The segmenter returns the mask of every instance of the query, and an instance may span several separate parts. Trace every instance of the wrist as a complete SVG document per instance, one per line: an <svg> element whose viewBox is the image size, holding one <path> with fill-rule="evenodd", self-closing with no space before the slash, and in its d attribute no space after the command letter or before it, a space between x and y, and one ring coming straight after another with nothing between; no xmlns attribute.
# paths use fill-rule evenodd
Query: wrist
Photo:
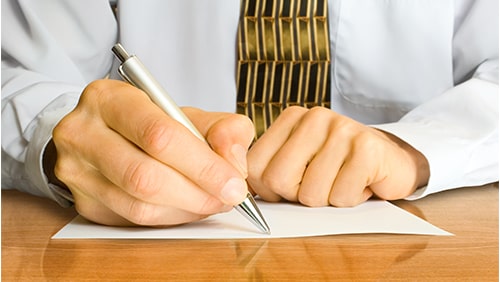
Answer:
<svg viewBox="0 0 500 282"><path fill-rule="evenodd" d="M415 181L413 191L419 188L424 186L428 183L430 176L430 170L429 163L426 157L422 153L406 142L396 136L392 134L379 129L376 129L381 132L391 141L395 144L401 149L405 152L409 159L415 175Z"/></svg>

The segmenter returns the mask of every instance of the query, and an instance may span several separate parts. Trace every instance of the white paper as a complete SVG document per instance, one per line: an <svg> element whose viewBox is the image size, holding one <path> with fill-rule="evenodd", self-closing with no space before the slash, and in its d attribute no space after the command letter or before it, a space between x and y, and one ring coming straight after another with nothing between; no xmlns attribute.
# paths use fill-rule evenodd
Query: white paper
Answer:
<svg viewBox="0 0 500 282"><path fill-rule="evenodd" d="M371 200L352 208L340 208L330 207L312 208L290 203L269 203L256 201L271 230L270 236L262 233L236 210L227 213L215 215L200 221L178 226L165 228L131 227L111 227L91 223L79 215L52 237L56 239L227 239L250 238L283 238L317 236L340 234L383 233L435 235L453 235L399 208L388 202L379 200Z"/></svg>

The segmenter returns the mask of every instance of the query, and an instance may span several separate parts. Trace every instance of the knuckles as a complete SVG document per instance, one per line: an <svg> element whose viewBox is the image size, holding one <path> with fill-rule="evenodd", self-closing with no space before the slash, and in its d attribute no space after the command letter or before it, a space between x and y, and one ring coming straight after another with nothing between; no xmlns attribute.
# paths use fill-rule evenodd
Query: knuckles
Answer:
<svg viewBox="0 0 500 282"><path fill-rule="evenodd" d="M231 134L231 130L227 129L235 129L239 132L249 132L253 133L254 126L250 118L246 116L238 114L231 114L221 120L221 122L217 122L214 126L210 128L209 133L214 135L221 136L225 136Z"/></svg>
<svg viewBox="0 0 500 282"><path fill-rule="evenodd" d="M72 184L76 183L81 180L79 176L83 173L82 169L78 169L78 164L71 159L66 157L58 157L54 167L54 175L61 181L69 187L73 186Z"/></svg>
<svg viewBox="0 0 500 282"><path fill-rule="evenodd" d="M198 178L194 181L197 183L202 183L208 179L209 179L214 187L222 187L227 179L223 178L224 177L221 173L221 163L217 159L213 158L210 158L203 160L203 164L198 172L197 176Z"/></svg>
<svg viewBox="0 0 500 282"><path fill-rule="evenodd" d="M292 116L298 115L301 116L310 111L306 108L298 106L290 106L286 108L282 111L282 112L278 117L278 119L285 118L289 118Z"/></svg>
<svg viewBox="0 0 500 282"><path fill-rule="evenodd" d="M112 93L112 86L120 82L117 81L106 80L97 80L88 84L85 88L80 96L78 107L82 105L91 106L96 110L98 110L98 105L107 99L111 99Z"/></svg>
<svg viewBox="0 0 500 282"><path fill-rule="evenodd" d="M297 201L298 184L292 182L290 177L278 177L275 175L269 174L268 172L264 172L259 181L262 187L269 190L283 198L290 201Z"/></svg>
<svg viewBox="0 0 500 282"><path fill-rule="evenodd" d="M142 201L138 199L133 199L129 204L128 208L126 212L125 218L134 224L146 226L157 225L159 221L158 210L156 206Z"/></svg>
<svg viewBox="0 0 500 282"><path fill-rule="evenodd" d="M147 163L139 161L135 161L128 165L124 173L123 180L124 186L128 188L127 190L130 190L132 194L138 198L143 198L148 199L154 197L159 192L160 188L158 185L158 181L155 181L154 176L152 172L154 171Z"/></svg>
<svg viewBox="0 0 500 282"><path fill-rule="evenodd" d="M173 125L168 125L162 120L152 119L145 122L145 125L141 132L140 138L145 150L146 151L153 155L158 155L164 151L168 151L171 147L175 145L177 126L175 129Z"/></svg>

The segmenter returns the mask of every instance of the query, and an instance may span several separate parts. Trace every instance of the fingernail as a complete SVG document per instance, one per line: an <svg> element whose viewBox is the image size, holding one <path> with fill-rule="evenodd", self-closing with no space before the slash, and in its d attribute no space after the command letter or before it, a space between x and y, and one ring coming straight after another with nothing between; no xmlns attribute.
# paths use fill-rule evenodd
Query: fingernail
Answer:
<svg viewBox="0 0 500 282"><path fill-rule="evenodd" d="M242 145L238 144L234 144L231 148L231 152L236 161L238 168L242 174L242 175L245 179L248 175L247 162L247 149L242 146Z"/></svg>
<svg viewBox="0 0 500 282"><path fill-rule="evenodd" d="M221 196L223 201L228 205L234 206L242 202L245 198L248 192L246 181L242 179L238 178L231 178L225 184L221 191Z"/></svg>

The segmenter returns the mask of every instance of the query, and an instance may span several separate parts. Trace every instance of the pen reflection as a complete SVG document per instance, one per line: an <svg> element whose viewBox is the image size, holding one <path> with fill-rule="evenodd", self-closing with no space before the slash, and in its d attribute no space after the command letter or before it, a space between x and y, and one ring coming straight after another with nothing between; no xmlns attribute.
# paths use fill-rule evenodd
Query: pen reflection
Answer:
<svg viewBox="0 0 500 282"><path fill-rule="evenodd" d="M297 280L301 277L309 281L313 280L320 281L336 279L346 279L351 280L366 279L371 280L376 277L382 278L391 273L392 269L399 264L404 263L426 248L430 236L407 235L362 234L358 235L345 235L288 239L268 240L258 248L247 241L239 241L234 244L238 250L247 250L236 252L240 258L240 263L246 262L245 268L248 274L253 267L255 276L283 280ZM415 206L408 201L397 202L399 207L425 220L424 214Z"/></svg>
<svg viewBox="0 0 500 282"><path fill-rule="evenodd" d="M429 236L402 235L363 234L287 239L253 240L50 240L43 255L43 274L47 280L89 279L140 280L160 280L179 281L194 280L225 281L300 280L314 281L338 279L354 280L387 278L396 269L398 264L404 263L410 260L427 246ZM408 202L403 208L423 218L422 213Z"/></svg>

